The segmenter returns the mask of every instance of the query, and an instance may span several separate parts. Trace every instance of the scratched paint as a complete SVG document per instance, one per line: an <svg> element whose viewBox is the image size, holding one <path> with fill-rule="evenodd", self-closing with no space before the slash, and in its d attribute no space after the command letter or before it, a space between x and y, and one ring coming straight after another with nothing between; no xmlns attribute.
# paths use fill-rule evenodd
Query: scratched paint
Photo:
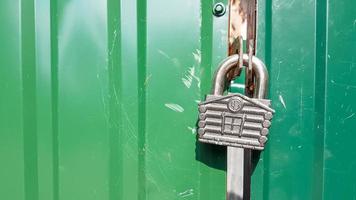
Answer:
<svg viewBox="0 0 356 200"><path fill-rule="evenodd" d="M184 112L184 108L181 106L177 104L171 103L166 103L165 106L170 109L176 112Z"/></svg>
<svg viewBox="0 0 356 200"><path fill-rule="evenodd" d="M196 75L196 71L194 66L190 68L189 68L185 75L182 79L182 81L187 88L190 88L193 82L194 81L195 81L198 88L200 88L200 78Z"/></svg>
<svg viewBox="0 0 356 200"><path fill-rule="evenodd" d="M227 49L228 14L216 18L211 11L214 1L200 0L143 1L139 0L51 0L0 0L0 18L4 19L0 28L0 92L0 149L0 199L76 200L127 200L185 199L198 200L225 200L225 180L226 156L224 148L204 146L196 142L197 103L210 91L212 76L218 64L226 57ZM266 64L270 74L269 96L276 111L266 151L261 154L252 176L252 199L261 200L308 199L355 199L356 177L355 169L356 79L356 32L355 1L276 0L270 1L258 0L257 54ZM182 77L190 82L190 87L183 83ZM242 90L244 85L233 85Z"/></svg>
<svg viewBox="0 0 356 200"><path fill-rule="evenodd" d="M194 195L194 190L192 189L188 189L188 190L181 192L178 194L179 197L184 198Z"/></svg>
<svg viewBox="0 0 356 200"><path fill-rule="evenodd" d="M287 109L284 99L282 95L280 95L278 96L279 100L285 109Z"/></svg>

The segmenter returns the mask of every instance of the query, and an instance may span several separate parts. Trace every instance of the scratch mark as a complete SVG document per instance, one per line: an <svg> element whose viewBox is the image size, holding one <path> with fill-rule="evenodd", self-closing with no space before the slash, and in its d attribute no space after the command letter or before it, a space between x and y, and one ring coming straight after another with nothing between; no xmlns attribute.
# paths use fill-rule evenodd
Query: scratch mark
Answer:
<svg viewBox="0 0 356 200"><path fill-rule="evenodd" d="M347 89L352 88L352 89L356 89L356 85L352 85L341 83L337 83L333 80L331 80L331 83L337 86L346 87Z"/></svg>
<svg viewBox="0 0 356 200"><path fill-rule="evenodd" d="M345 118L344 121L353 117L353 115L354 117L356 113L352 113L352 114Z"/></svg>
<svg viewBox="0 0 356 200"><path fill-rule="evenodd" d="M199 77L197 76L196 75L196 71L195 67L196 65L201 63L201 51L198 49L196 49L195 52L192 52L195 62L196 62L192 67L188 68L188 71L186 71L184 77L182 78L181 79L184 85L189 89L191 87L193 80L196 80L197 84L197 87L200 88L200 86L201 82Z"/></svg>
<svg viewBox="0 0 356 200"><path fill-rule="evenodd" d="M282 96L283 95L279 95L279 99L284 108L287 109L285 102Z"/></svg>
<svg viewBox="0 0 356 200"><path fill-rule="evenodd" d="M278 82L280 75L281 64L284 63L282 62L284 61L279 61L279 65L277 77L278 78L276 78Z"/></svg>
<svg viewBox="0 0 356 200"><path fill-rule="evenodd" d="M122 110L125 118L124 117L125 123L126 124L128 125L127 128L128 133L130 133L131 137L136 140L135 141L137 140L137 135L135 133L135 127L131 121L127 111L126 110L126 109L124 105Z"/></svg>
<svg viewBox="0 0 356 200"><path fill-rule="evenodd" d="M184 75L186 76L182 78L182 81L184 85L188 88L190 88L192 83L192 79L193 80L191 76L187 75Z"/></svg>
<svg viewBox="0 0 356 200"><path fill-rule="evenodd" d="M116 42L115 42L117 38L117 31L115 28L114 33L114 35L111 48L109 54L111 56L116 44Z"/></svg>
<svg viewBox="0 0 356 200"><path fill-rule="evenodd" d="M163 51L159 49L158 48L158 53L165 57L165 58L170 59L171 59L171 57Z"/></svg>
<svg viewBox="0 0 356 200"><path fill-rule="evenodd" d="M147 173L146 175L147 179L147 181L151 182L157 189L160 193L161 191L161 190L158 183L157 183L151 174Z"/></svg>
<svg viewBox="0 0 356 200"><path fill-rule="evenodd" d="M187 126L188 130L190 130L193 135L197 134L196 133L196 128L188 126L188 128Z"/></svg>
<svg viewBox="0 0 356 200"><path fill-rule="evenodd" d="M176 112L184 112L184 108L177 104L171 103L166 103L165 106L170 109Z"/></svg>
<svg viewBox="0 0 356 200"><path fill-rule="evenodd" d="M178 195L183 198L185 198L189 196L194 195L194 190L193 189L189 189L183 192L180 192Z"/></svg>
<svg viewBox="0 0 356 200"><path fill-rule="evenodd" d="M194 58L196 61L196 62L200 64L201 62L201 51L198 49L195 50L197 51L192 53L194 57Z"/></svg>
<svg viewBox="0 0 356 200"><path fill-rule="evenodd" d="M301 92L300 97L300 117L303 118L303 87L301 87L301 91L299 92Z"/></svg>
<svg viewBox="0 0 356 200"><path fill-rule="evenodd" d="M152 74L150 74L150 75L146 77L144 84L146 87L148 85L150 78L151 80Z"/></svg>
<svg viewBox="0 0 356 200"><path fill-rule="evenodd" d="M182 78L182 81L187 88L190 88L194 78L197 82L197 85L199 89L200 87L200 78L195 75L195 69L194 67L190 67L187 73L189 74L184 75L186 76Z"/></svg>
<svg viewBox="0 0 356 200"><path fill-rule="evenodd" d="M158 164L157 166L161 174L165 180L168 180L166 175L162 167L162 165Z"/></svg>
<svg viewBox="0 0 356 200"><path fill-rule="evenodd" d="M271 172L270 171L270 175L275 177L279 177L282 173L282 170L276 170Z"/></svg>

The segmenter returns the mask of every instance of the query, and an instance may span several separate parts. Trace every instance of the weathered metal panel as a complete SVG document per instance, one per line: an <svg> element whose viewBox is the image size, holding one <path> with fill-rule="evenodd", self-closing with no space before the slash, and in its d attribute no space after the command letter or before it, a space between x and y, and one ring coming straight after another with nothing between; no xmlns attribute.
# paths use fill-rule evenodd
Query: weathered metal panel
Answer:
<svg viewBox="0 0 356 200"><path fill-rule="evenodd" d="M276 110L269 142L260 162L255 171L253 179L253 191L257 199L355 199L355 172L353 147L356 143L352 135L355 125L354 110L356 110L354 85L356 72L353 68L356 44L356 30L354 26L355 15L352 11L355 5L354 1L287 1L273 0L264 2L260 1L260 12L259 25L259 47L258 56L263 57L270 72L270 95L273 106Z"/></svg>
<svg viewBox="0 0 356 200"><path fill-rule="evenodd" d="M120 0L1 0L0 5L0 90L2 95L0 99L0 198L13 200L144 199L225 199L226 148L196 143L197 103L210 91L212 74L217 65L227 55L227 15L218 18L213 16L211 10L214 1L198 0L144 1ZM252 178L252 199L355 199L355 142L353 134L356 122L355 63L356 37L354 1L349 0L309 1L259 0L257 56L264 60L270 72L270 84L269 95L276 112L266 148L260 157Z"/></svg>

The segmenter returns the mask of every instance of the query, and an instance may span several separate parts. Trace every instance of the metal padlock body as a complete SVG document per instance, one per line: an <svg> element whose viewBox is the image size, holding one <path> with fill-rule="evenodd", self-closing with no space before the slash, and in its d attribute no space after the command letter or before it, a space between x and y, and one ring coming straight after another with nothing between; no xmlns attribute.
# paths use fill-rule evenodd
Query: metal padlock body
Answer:
<svg viewBox="0 0 356 200"><path fill-rule="evenodd" d="M220 145L237 147L260 150L263 150L266 142L274 111L270 106L270 100L264 99L266 92L268 80L268 74L265 65L256 57L252 57L252 66L256 76L256 90L253 99L238 93L231 93L224 96L226 81L226 76L229 71L236 66L239 59L239 55L234 55L225 59L220 65L216 72L214 80L212 95L207 95L206 100L199 104L198 138L200 142L209 143ZM248 56L244 55L243 59L244 65L248 64Z"/></svg>
<svg viewBox="0 0 356 200"><path fill-rule="evenodd" d="M215 95L208 95L205 101L199 104L199 120L198 125L199 141L207 143L211 143L219 145L240 147L260 150L264 150L264 145L267 140L267 136L269 131L268 129L271 124L272 114L274 112L269 106L271 101L262 99L255 99L247 97L238 93L234 94L230 94L225 96Z"/></svg>

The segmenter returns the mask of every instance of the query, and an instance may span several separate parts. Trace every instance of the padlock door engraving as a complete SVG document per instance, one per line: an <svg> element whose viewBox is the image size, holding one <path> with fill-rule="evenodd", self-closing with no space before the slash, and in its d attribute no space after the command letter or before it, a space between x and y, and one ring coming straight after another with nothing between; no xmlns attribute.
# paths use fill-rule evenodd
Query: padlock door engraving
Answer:
<svg viewBox="0 0 356 200"><path fill-rule="evenodd" d="M209 143L220 145L232 146L252 149L263 150L265 142L267 141L268 129L274 110L269 107L270 101L263 99L254 99L237 93L235 94L230 94L225 96L215 95L208 95L206 101L199 104L199 131L198 129L199 137L199 141Z"/></svg>

